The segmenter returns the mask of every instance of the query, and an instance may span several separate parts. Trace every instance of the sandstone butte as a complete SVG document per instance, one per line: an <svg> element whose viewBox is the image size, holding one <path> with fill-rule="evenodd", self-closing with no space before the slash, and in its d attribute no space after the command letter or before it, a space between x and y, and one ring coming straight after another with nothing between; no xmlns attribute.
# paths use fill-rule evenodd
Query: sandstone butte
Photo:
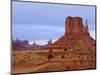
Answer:
<svg viewBox="0 0 100 75"><path fill-rule="evenodd" d="M77 17L79 16L74 17L68 16L65 20L65 34L52 44L45 47L45 49L65 49L76 48L74 47L78 46L84 49L86 47L95 47L96 44L95 41L90 35L88 27L88 22L86 19L86 23L84 26L83 23L82 17Z"/></svg>
<svg viewBox="0 0 100 75"><path fill-rule="evenodd" d="M61 50L65 52L65 54L64 54L67 60L71 62L70 63L69 65L66 61L67 67L69 66L71 69L72 70L76 70L73 68L79 69L96 69L96 40L93 39L90 35L88 25L88 21L87 19L85 24L84 26L82 17L77 16L75 17L68 16L65 20L65 32L63 36L62 36L56 41L50 45L46 46L45 49L48 50L53 50L51 51L57 50L55 51ZM74 64L77 63L77 65ZM79 57L79 61L78 59ZM73 64L73 67L72 66Z"/></svg>

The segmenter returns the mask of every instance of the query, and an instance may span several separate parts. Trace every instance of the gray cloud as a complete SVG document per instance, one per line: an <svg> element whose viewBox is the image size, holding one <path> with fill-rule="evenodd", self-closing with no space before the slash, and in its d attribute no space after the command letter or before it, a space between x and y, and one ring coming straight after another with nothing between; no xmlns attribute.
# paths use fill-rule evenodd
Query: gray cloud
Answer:
<svg viewBox="0 0 100 75"><path fill-rule="evenodd" d="M33 40L42 40L49 39L51 38L56 39L64 34L64 30L65 24L64 26L65 18L68 16L80 16L84 19L83 20L84 25L87 18L88 19L89 29L91 31L95 31L95 7L87 6L70 5L51 4L38 3L24 2L18 2L14 1L12 4L12 19L13 37L14 39L18 37L18 38L22 39Z"/></svg>

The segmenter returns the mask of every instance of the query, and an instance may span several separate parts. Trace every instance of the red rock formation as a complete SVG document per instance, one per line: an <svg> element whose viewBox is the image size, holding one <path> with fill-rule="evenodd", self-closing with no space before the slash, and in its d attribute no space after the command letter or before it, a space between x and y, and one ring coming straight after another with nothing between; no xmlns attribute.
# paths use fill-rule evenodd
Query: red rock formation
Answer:
<svg viewBox="0 0 100 75"><path fill-rule="evenodd" d="M66 18L65 25L65 35L70 34L81 34L85 32L89 33L88 32L88 25L86 20L86 27L87 28L83 27L83 21L81 17L70 17L70 16ZM85 30L85 31L84 32L84 30Z"/></svg>
<svg viewBox="0 0 100 75"><path fill-rule="evenodd" d="M73 47L81 40L83 41L83 40L85 41L81 43L86 43L86 41L92 42L91 41L93 42L91 43L95 43L93 41L93 39L91 39L90 34L89 36L88 23L86 19L86 24L84 27L83 22L83 21L81 17L72 17L68 16L65 21L65 32L64 36L63 36L57 40L57 41L52 44L47 46L46 48L49 49L47 48L52 49L50 48L55 49L61 49ZM86 45L87 47L87 44Z"/></svg>
<svg viewBox="0 0 100 75"><path fill-rule="evenodd" d="M86 19L86 25L85 32L88 33L89 32L88 27L88 23Z"/></svg>

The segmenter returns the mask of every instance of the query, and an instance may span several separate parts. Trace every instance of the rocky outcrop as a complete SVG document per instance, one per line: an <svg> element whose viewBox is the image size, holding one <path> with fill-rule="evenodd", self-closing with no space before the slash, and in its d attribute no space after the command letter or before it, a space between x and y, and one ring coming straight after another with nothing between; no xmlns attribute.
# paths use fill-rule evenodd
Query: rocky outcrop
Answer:
<svg viewBox="0 0 100 75"><path fill-rule="evenodd" d="M80 44L86 44L84 46L86 45L87 47L88 45L89 44L85 42L87 41L91 43L89 45L93 45L95 41L94 42L94 38L93 40L89 34L88 25L87 19L86 21L86 25L83 25L83 21L81 17L74 17L68 16L65 20L65 32L64 36L63 36L56 41L52 44L47 46L47 47L44 48L47 49L61 49L68 48L72 47L72 48L76 46L79 41L84 41ZM84 45L80 45L82 46Z"/></svg>
<svg viewBox="0 0 100 75"><path fill-rule="evenodd" d="M66 58L66 60L70 59L68 60L72 62L69 62L69 64L68 63L67 61L66 64L67 65L68 69L66 70L70 69L68 68L70 67L71 71L72 69L74 70L79 68L79 69L83 68L81 69L95 69L96 67L96 41L90 36L88 28L88 23L86 19L86 25L83 25L83 21L81 17L70 17L70 16L66 18L65 23L65 32L64 36L61 37L56 41L52 44L47 46L45 49L50 50L57 51L55 50L60 51L60 50L65 52L61 54L66 55L64 56L69 58ZM76 61L74 62L73 63L73 58ZM76 60L79 58L80 58L80 60ZM65 53L67 53L69 54L65 54ZM70 66L69 67L68 67L68 65ZM56 57L56 54L55 55Z"/></svg>
<svg viewBox="0 0 100 75"><path fill-rule="evenodd" d="M86 19L86 27L84 27L82 18L80 17L70 17L70 16L66 18L65 25L65 35L70 34L82 34L86 32L86 33L90 33L88 31L88 24Z"/></svg>

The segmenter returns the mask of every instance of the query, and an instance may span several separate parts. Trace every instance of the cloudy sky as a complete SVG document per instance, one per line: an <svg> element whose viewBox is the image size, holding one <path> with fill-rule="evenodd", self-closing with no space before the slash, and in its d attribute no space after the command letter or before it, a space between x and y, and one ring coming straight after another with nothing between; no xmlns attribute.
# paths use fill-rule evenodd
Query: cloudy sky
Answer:
<svg viewBox="0 0 100 75"><path fill-rule="evenodd" d="M29 40L30 43L34 42L34 41L39 44L46 44L49 39L52 39L54 41L61 37L63 34L64 36L65 27L64 29L65 25L65 18L68 16L79 16L83 18L83 24L85 25L86 18L88 20L89 30L90 33L93 38L95 38L95 7L93 6L81 6L75 5L71 5L51 4L42 3L26 2L19 2L13 1L12 6L12 33L13 39L20 38L18 39L25 40Z"/></svg>

